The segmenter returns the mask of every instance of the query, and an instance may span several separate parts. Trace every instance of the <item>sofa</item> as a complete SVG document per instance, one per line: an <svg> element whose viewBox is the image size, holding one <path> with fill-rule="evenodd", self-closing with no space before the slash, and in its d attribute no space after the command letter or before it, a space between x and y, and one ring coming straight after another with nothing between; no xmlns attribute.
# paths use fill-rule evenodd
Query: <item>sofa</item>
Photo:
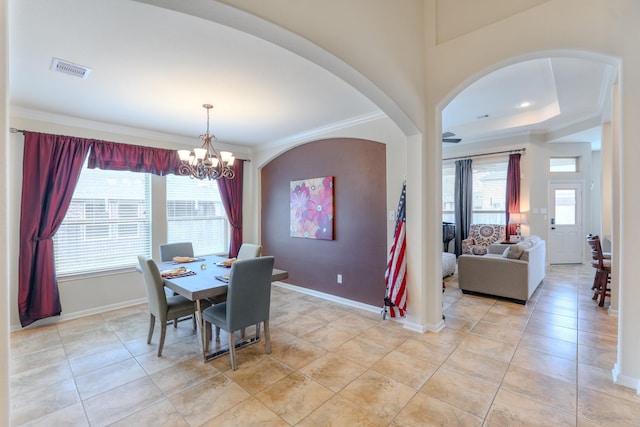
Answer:
<svg viewBox="0 0 640 427"><path fill-rule="evenodd" d="M525 304L545 277L546 269L546 242L537 236L531 236L516 244L497 243L487 246L487 253L481 256L464 254L458 258L458 284L463 293L483 294L511 299L518 303Z"/></svg>
<svg viewBox="0 0 640 427"><path fill-rule="evenodd" d="M471 224L468 235L461 243L461 253L464 254L483 255L487 253L487 248L492 244L504 241L505 239L505 226L496 224Z"/></svg>

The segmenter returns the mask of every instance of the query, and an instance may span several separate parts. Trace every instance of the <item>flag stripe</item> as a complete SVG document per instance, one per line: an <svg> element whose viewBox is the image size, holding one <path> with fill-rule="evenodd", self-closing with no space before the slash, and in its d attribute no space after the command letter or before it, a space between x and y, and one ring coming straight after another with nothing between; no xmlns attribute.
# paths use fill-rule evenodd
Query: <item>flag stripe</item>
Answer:
<svg viewBox="0 0 640 427"><path fill-rule="evenodd" d="M406 207L405 203L406 193L406 184L403 184L402 191L398 207L398 213L394 235L394 240L390 251L385 274L385 280L387 288L387 293L386 297L390 300L392 304L389 308L390 317L405 317L407 299L406 286L406 259L405 255L406 249Z"/></svg>

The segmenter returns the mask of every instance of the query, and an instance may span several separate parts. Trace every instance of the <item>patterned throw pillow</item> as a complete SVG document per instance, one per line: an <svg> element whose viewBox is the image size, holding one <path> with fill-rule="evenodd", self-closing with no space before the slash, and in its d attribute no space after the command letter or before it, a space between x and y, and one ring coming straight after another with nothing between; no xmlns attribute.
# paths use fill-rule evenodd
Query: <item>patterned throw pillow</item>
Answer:
<svg viewBox="0 0 640 427"><path fill-rule="evenodd" d="M485 246L473 246L471 249L473 255L485 255L487 252L487 247Z"/></svg>

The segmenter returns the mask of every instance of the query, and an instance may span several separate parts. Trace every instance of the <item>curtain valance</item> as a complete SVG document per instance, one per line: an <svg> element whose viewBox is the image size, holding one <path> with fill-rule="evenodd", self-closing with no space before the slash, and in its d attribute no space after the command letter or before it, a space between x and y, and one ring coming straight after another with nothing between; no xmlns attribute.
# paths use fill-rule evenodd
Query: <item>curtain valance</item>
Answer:
<svg viewBox="0 0 640 427"><path fill-rule="evenodd" d="M180 160L175 150L133 145L120 143L101 141L95 141L89 154L88 167L92 169L97 168L102 169L151 173L157 175L164 175L177 172L180 165Z"/></svg>

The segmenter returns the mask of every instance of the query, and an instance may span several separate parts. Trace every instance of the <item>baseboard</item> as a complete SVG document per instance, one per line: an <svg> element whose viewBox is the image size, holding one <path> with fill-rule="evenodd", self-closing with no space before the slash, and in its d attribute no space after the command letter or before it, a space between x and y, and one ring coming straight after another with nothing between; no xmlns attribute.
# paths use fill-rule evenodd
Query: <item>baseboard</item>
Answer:
<svg viewBox="0 0 640 427"><path fill-rule="evenodd" d="M124 308L141 304L147 303L147 297L143 298L137 299L114 304L98 307L92 309L84 310L68 314L63 314L59 316L54 316L39 320L23 329L21 325L11 325L10 331L12 332L28 328L48 325L92 315L99 314L113 310Z"/></svg>
<svg viewBox="0 0 640 427"><path fill-rule="evenodd" d="M619 368L618 364L617 362L612 370L612 377L614 384L629 388L630 388L636 391L636 394L640 395L640 378L636 378L625 376L621 374Z"/></svg>
<svg viewBox="0 0 640 427"><path fill-rule="evenodd" d="M382 301L380 307L373 306L352 300L306 288L282 282L277 281L272 284L281 287L301 293L313 296L344 305L374 313L380 314L382 311Z"/></svg>
<svg viewBox="0 0 640 427"><path fill-rule="evenodd" d="M405 320L404 324L404 328L418 333L423 334L427 332L439 332L444 329L445 325L444 321L439 322L436 324L426 323L428 324L421 324L410 322Z"/></svg>
<svg viewBox="0 0 640 427"><path fill-rule="evenodd" d="M273 282L273 285L279 286L291 290L324 299L333 302L374 313L381 314L383 309L380 307L373 306L333 295L302 287L282 282ZM403 324L403 328L420 333L424 333L428 331L437 332L441 331L445 327L444 320L436 324L420 324L411 322L405 318L391 318L387 315L387 319Z"/></svg>

